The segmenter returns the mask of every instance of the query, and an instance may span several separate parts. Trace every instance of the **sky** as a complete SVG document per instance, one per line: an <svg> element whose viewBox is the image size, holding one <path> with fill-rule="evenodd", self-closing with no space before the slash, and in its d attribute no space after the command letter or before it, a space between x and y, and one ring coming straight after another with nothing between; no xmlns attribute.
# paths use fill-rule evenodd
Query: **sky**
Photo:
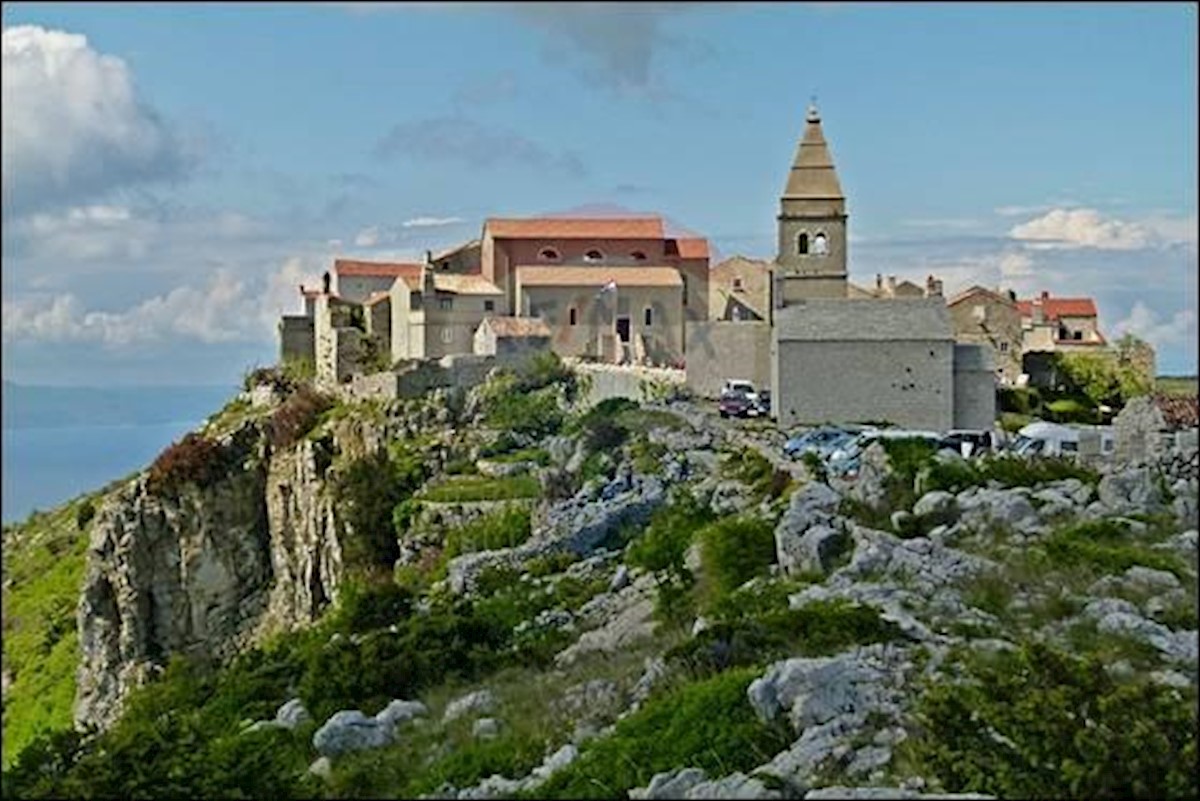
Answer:
<svg viewBox="0 0 1200 801"><path fill-rule="evenodd" d="M1197 9L1195 4L539 3L3 4L3 378L55 385L234 384L249 367L275 361L277 316L300 311L299 283L315 284L336 257L409 259L477 237L484 218L617 208L662 214L681 228L706 236L720 256L774 257L778 198L814 96L848 202L850 280L871 285L877 272L923 283L929 273L943 278L948 295L973 284L1096 299L1103 331L1111 338L1131 331L1157 346L1159 374L1197 373Z"/></svg>

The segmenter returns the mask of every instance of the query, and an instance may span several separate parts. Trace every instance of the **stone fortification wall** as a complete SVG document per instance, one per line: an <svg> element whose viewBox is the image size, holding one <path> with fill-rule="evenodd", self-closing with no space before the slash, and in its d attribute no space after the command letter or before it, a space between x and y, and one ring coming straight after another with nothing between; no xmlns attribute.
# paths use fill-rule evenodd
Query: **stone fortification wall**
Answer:
<svg viewBox="0 0 1200 801"><path fill-rule="evenodd" d="M685 388L685 371L677 369L618 365L598 363L574 362L570 364L582 377L586 377L584 384L587 390L583 400L589 406L610 398L623 397L638 401L650 400L656 392L669 387Z"/></svg>
<svg viewBox="0 0 1200 801"><path fill-rule="evenodd" d="M953 424L954 428L977 429L990 429L994 427L996 416L996 382L994 365L989 347L975 344L956 344L954 348L953 401Z"/></svg>
<svg viewBox="0 0 1200 801"><path fill-rule="evenodd" d="M280 341L280 358L282 363L292 360L301 360L313 362L315 358L315 347L313 318L306 316L282 316L279 327Z"/></svg>
<svg viewBox="0 0 1200 801"><path fill-rule="evenodd" d="M719 396L724 381L728 379L750 380L757 388L769 388L771 379L770 348L770 325L765 322L708 322L688 325L687 337L686 378L688 388L699 397L714 398Z"/></svg>

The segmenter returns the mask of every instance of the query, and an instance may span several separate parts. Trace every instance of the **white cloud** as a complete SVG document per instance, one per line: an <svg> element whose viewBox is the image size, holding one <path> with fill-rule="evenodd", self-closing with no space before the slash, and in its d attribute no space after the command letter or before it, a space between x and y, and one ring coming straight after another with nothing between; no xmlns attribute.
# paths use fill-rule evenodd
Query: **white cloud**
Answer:
<svg viewBox="0 0 1200 801"><path fill-rule="evenodd" d="M1007 251L999 257L998 268L1001 276L1010 280L1033 275L1033 262L1031 257L1026 253L1015 251Z"/></svg>
<svg viewBox="0 0 1200 801"><path fill-rule="evenodd" d="M181 347L197 343L208 345L235 342L267 342L273 339L278 318L283 313L299 313L299 285L318 286L321 256L291 257L277 270L264 277L253 275L244 279L234 269L222 268L215 271L206 286L183 285L119 312L86 310L76 294L41 295L3 301L3 340L7 342L90 342L110 348L170 341Z"/></svg>
<svg viewBox="0 0 1200 801"><path fill-rule="evenodd" d="M1012 238L1026 242L1035 247L1058 248L1092 248L1104 250L1135 250L1149 247L1157 243L1158 239L1153 232L1144 225L1105 218L1095 209L1080 208L1076 209L1055 209L1037 218L1013 227L1009 233Z"/></svg>
<svg viewBox="0 0 1200 801"><path fill-rule="evenodd" d="M374 247L380 243L381 239L380 230L378 226L370 226L359 231L354 238L354 244L358 247Z"/></svg>
<svg viewBox="0 0 1200 801"><path fill-rule="evenodd" d="M1126 333L1131 333L1149 342L1157 348L1168 345L1194 342L1197 334L1196 326L1197 318L1196 312L1188 308L1178 311L1168 320L1160 321L1159 315L1140 300L1133 306L1128 316L1115 324L1112 329L1116 338Z"/></svg>
<svg viewBox="0 0 1200 801"><path fill-rule="evenodd" d="M403 222L401 226L405 228L420 227L436 227L450 225L462 222L462 218L453 216L447 217L420 216Z"/></svg>
<svg viewBox="0 0 1200 801"><path fill-rule="evenodd" d="M138 95L130 71L120 58L95 51L83 35L25 25L5 28L2 35L3 138L2 143L4 214L25 212L57 203L79 204L118 187L182 176L191 160L185 146L158 114Z"/></svg>

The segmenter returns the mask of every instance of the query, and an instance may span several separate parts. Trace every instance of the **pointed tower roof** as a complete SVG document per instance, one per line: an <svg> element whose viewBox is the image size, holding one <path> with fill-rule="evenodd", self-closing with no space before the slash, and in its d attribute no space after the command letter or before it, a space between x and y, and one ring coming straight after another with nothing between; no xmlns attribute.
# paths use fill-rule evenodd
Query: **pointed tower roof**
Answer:
<svg viewBox="0 0 1200 801"><path fill-rule="evenodd" d="M829 149L824 137L817 108L814 103L808 107L805 130L790 171L784 192L783 198L805 198L840 199L844 198Z"/></svg>

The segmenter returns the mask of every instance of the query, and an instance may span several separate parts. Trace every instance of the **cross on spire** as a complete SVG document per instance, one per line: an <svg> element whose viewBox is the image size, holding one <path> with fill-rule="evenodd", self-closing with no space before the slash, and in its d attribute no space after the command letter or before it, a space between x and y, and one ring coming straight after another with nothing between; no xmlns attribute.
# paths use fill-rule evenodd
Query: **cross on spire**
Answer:
<svg viewBox="0 0 1200 801"><path fill-rule="evenodd" d="M817 97L815 93L810 96L810 104L807 111L807 116L806 118L808 122L819 122L820 118L817 106Z"/></svg>

